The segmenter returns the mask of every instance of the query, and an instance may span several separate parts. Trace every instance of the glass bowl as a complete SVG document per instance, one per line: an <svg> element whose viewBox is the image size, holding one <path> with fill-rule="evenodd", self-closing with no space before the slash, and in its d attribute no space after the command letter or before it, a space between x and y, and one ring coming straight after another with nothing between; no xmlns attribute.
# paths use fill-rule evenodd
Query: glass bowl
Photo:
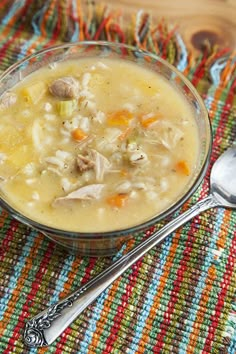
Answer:
<svg viewBox="0 0 236 354"><path fill-rule="evenodd" d="M27 217L10 205L2 195L0 198L0 204L4 208L16 219L25 224L39 231L57 243L81 255L94 256L109 256L117 252L123 244L133 237L139 232L144 231L156 224L182 206L185 201L194 193L200 184L205 174L208 164L211 151L212 139L211 128L208 113L200 96L190 82L174 67L164 60L153 54L136 48L121 44L98 41L88 41L68 44L63 44L45 49L27 57L8 68L0 77L0 95L11 88L21 80L33 72L46 65L65 61L69 59L82 58L93 56L100 58L117 58L137 63L158 73L174 85L185 97L192 109L198 127L199 141L200 148L198 158L192 180L189 183L184 194L176 202L163 212L151 218L147 221L125 229L102 232L85 233L83 232L71 232L50 227L39 223Z"/></svg>

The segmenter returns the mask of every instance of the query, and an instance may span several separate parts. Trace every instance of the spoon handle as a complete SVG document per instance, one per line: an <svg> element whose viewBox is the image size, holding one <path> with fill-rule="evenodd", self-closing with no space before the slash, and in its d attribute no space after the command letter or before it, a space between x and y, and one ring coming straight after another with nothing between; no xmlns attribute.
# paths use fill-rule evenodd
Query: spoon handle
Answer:
<svg viewBox="0 0 236 354"><path fill-rule="evenodd" d="M211 194L198 202L189 209L167 224L163 228L156 232L110 266L105 270L72 294L46 309L28 321L26 324L24 335L24 340L27 345L31 347L41 347L49 345L72 323L85 308L89 305L110 285L124 272L130 267L147 252L166 238L171 233L198 214L212 207L216 207L217 203Z"/></svg>

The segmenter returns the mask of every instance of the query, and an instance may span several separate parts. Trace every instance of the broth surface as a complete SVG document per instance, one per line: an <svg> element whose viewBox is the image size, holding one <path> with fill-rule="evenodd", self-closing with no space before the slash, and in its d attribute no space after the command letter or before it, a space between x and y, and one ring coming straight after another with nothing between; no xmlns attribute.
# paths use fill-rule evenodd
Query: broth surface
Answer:
<svg viewBox="0 0 236 354"><path fill-rule="evenodd" d="M36 221L53 227L71 231L88 232L108 231L130 227L145 221L169 208L185 191L193 176L199 149L198 142L198 130L192 111L185 98L167 81L157 74L131 62L111 59L86 58L59 63L40 69L23 80L1 98L0 103L1 118L0 125L0 157L1 195L17 210Z"/></svg>

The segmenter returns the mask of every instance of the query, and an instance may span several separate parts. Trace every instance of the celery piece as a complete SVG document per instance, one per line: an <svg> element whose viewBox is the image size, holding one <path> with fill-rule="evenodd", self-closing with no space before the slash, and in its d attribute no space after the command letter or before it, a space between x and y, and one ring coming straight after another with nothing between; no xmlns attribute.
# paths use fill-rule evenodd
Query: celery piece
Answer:
<svg viewBox="0 0 236 354"><path fill-rule="evenodd" d="M70 100L62 101L57 102L57 109L58 113L61 117L70 116L72 114L76 107L77 102L74 98L74 100Z"/></svg>
<svg viewBox="0 0 236 354"><path fill-rule="evenodd" d="M140 140L139 137L138 132L135 128L131 133L131 134L127 139L127 143L130 144L138 144Z"/></svg>
<svg viewBox="0 0 236 354"><path fill-rule="evenodd" d="M44 82L38 81L40 82L36 82L22 89L22 93L25 99L31 103L35 104L38 103L43 96L46 92L47 88Z"/></svg>

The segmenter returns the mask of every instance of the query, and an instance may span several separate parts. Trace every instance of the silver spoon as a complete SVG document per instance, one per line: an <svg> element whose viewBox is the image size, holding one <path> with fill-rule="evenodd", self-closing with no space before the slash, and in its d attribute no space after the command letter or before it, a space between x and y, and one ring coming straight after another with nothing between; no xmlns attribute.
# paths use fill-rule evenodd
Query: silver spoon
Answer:
<svg viewBox="0 0 236 354"><path fill-rule="evenodd" d="M123 273L151 249L165 239L171 233L195 216L208 209L214 207L223 207L236 209L236 144L235 144L220 156L213 166L211 173L210 182L211 186L209 195L194 205L188 210L173 220L118 260L105 270L79 289L64 299L46 309L28 321L25 328L24 335L24 340L27 345L31 347L40 347L50 345L78 316L91 303L110 285Z"/></svg>

